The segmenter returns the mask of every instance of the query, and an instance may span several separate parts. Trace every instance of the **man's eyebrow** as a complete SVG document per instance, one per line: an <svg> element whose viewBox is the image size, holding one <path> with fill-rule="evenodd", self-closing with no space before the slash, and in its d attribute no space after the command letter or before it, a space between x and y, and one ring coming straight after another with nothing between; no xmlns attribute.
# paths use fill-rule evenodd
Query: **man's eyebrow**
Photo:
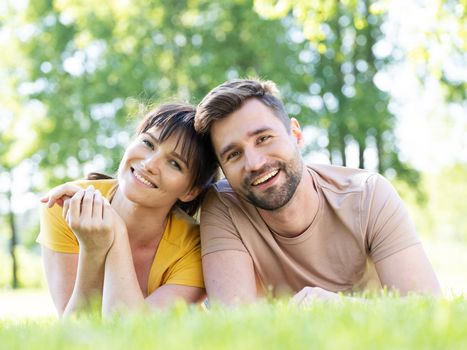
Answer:
<svg viewBox="0 0 467 350"><path fill-rule="evenodd" d="M178 153L174 150L169 154L172 156L176 158L182 162L188 169L188 163L186 159L185 159ZM159 139L151 133L149 132L145 132L145 134L146 134L153 139L155 143L159 145L161 143Z"/></svg>
<svg viewBox="0 0 467 350"><path fill-rule="evenodd" d="M234 143L231 143L229 144L222 149L219 154L219 158L222 159L225 155L225 154L229 152L236 147Z"/></svg>
<svg viewBox="0 0 467 350"><path fill-rule="evenodd" d="M252 131L247 134L250 137L255 136L262 133L266 131L268 131L272 130L272 128L265 126Z"/></svg>
<svg viewBox="0 0 467 350"><path fill-rule="evenodd" d="M249 132L247 134L248 137L252 137L260 134L266 131L268 131L273 130L269 127L265 126ZM225 155L227 153L236 147L235 143L231 143L222 148L221 151L219 153L219 158L222 159Z"/></svg>

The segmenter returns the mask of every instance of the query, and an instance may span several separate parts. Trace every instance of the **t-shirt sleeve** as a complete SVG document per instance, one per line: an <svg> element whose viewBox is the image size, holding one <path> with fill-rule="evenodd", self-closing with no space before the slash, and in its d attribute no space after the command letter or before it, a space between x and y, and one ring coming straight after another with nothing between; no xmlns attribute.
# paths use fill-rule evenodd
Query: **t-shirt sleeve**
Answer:
<svg viewBox="0 0 467 350"><path fill-rule="evenodd" d="M366 243L369 254L373 261L377 262L391 255L420 242L413 223L405 206L394 188L389 181L380 175L375 174L367 180L367 193L366 200L363 201L363 212L367 214Z"/></svg>
<svg viewBox="0 0 467 350"><path fill-rule="evenodd" d="M201 260L201 251L199 238L190 240L184 248L185 252L170 269L167 280L163 284L173 284L204 288L204 284ZM199 237L199 228L197 226L192 229L197 231L190 236L194 237Z"/></svg>
<svg viewBox="0 0 467 350"><path fill-rule="evenodd" d="M211 188L202 204L201 217L201 236L202 256L218 251L227 250L234 250L248 252L243 243L233 221L228 207L220 199L215 189Z"/></svg>
<svg viewBox="0 0 467 350"><path fill-rule="evenodd" d="M42 245L54 251L65 253L79 253L79 247L77 239L62 216L62 208L56 204L52 208L48 208L46 204L42 204L40 210L40 232L36 241Z"/></svg>

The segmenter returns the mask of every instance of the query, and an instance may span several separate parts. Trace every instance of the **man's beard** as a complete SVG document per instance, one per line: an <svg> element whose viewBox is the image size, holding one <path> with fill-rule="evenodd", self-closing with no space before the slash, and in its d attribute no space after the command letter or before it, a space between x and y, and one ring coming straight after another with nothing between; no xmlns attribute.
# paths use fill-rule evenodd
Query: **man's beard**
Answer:
<svg viewBox="0 0 467 350"><path fill-rule="evenodd" d="M278 161L273 164L270 164L257 171L248 174L242 182L241 190L239 194L255 206L262 209L271 211L279 209L286 205L292 198L302 178L303 166L300 157L296 157L287 163ZM279 169L279 173L275 176L282 174L285 175L285 181L283 181L282 185L275 185L261 192L261 194L255 193L252 183L258 175L267 173L273 169Z"/></svg>

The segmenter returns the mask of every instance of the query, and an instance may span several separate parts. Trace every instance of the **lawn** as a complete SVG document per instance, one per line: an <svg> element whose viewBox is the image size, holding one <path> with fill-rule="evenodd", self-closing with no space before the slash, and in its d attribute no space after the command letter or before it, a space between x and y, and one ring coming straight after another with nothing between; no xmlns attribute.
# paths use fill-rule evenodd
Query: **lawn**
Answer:
<svg viewBox="0 0 467 350"><path fill-rule="evenodd" d="M0 319L0 349L52 350L60 349L269 349L465 349L467 345L467 295L448 299L436 299L417 297L400 298L392 296L373 298L360 302L329 303L317 302L305 309L291 307L284 301L266 302L234 309L215 307L208 311L180 304L168 311L129 315L103 320L90 317L61 322L52 317L25 319Z"/></svg>

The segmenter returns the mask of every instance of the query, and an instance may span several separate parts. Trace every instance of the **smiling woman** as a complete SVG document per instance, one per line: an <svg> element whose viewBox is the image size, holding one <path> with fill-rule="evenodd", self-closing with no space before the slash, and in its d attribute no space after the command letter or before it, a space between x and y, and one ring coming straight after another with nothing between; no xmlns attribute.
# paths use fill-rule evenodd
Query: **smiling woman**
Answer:
<svg viewBox="0 0 467 350"><path fill-rule="evenodd" d="M207 187L217 178L217 165L209 138L198 136L193 127L195 110L194 106L182 104L165 104L149 113L138 128L137 135L127 148L118 169L117 180L97 173L90 174L88 179L65 184L51 190L43 200L40 235L37 240L42 246L44 265L50 292L59 315L67 315L89 309L96 303L102 307L102 312L109 313L117 309L138 309L147 305L161 307L169 305L177 299L182 299L188 302L196 302L204 296L204 288L201 266L199 232L198 225L192 217L196 212Z"/></svg>

